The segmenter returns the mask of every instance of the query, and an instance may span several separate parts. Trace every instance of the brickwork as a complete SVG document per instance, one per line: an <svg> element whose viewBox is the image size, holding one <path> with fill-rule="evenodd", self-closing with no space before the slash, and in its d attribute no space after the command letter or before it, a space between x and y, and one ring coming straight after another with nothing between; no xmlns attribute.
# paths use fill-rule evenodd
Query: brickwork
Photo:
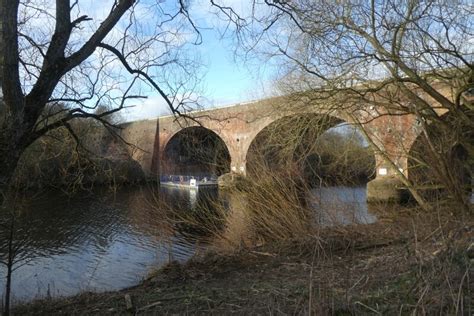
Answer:
<svg viewBox="0 0 474 316"><path fill-rule="evenodd" d="M277 97L211 110L192 112L195 121L187 119L170 116L157 119L134 122L124 125L123 137L129 142L141 149L135 149L132 155L142 166L145 172L150 175L156 175L160 173L160 163L164 160L162 156L165 148L171 138L185 128L200 125L216 133L226 145L231 158L231 172L246 175L246 159L248 150L252 142L263 129L279 119L292 115L308 115L308 113L327 114L350 124L356 124L364 123L364 129L377 146L383 150L383 154L375 152L377 168L377 177L391 176L399 170L407 173L407 153L419 133L414 115L389 115L385 110L362 106L358 109L347 109L343 112L335 111L303 101L296 101L287 97ZM395 165L388 163L384 156L388 157Z"/></svg>

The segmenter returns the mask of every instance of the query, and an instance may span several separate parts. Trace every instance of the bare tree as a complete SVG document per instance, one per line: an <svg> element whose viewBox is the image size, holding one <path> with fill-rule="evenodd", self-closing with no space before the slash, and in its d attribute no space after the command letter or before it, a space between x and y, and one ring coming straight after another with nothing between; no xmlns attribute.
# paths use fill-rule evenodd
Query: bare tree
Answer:
<svg viewBox="0 0 474 316"><path fill-rule="evenodd" d="M200 64L198 59L187 54L186 47L190 44L200 44L200 34L190 17L186 1L173 2L126 0L104 1L89 6L83 1L58 0L54 2L39 0L1 0L0 6L0 80L3 93L3 102L1 106L0 137L0 186L8 185L11 181L21 155L30 144L53 129L64 127L78 140L70 124L73 119L93 118L112 131L115 126L107 117L132 105L133 99L142 98L153 89L161 95L174 113L181 113L197 83L196 69ZM48 104L61 102L67 105L57 111L45 112ZM99 106L108 106L106 111L93 111Z"/></svg>
<svg viewBox="0 0 474 316"><path fill-rule="evenodd" d="M111 132L117 128L117 121L110 118L119 112L133 105L135 101L154 91L161 95L174 114L180 114L194 99L193 92L199 82L197 70L200 66L199 58L189 53L188 47L201 43L201 36L188 11L189 4L185 1L174 2L127 0L87 1L82 0L0 0L0 212L12 220L0 223L2 255L0 261L7 268L6 310L8 314L11 279L15 264L29 253L21 251L24 244L16 241L18 229L15 224L16 210L16 197L13 182L21 157L32 144L45 135L64 135L68 132L67 140L74 139L77 143L81 143L76 120L94 121Z"/></svg>
<svg viewBox="0 0 474 316"><path fill-rule="evenodd" d="M472 93L474 84L473 46L471 40L474 34L473 5L465 1L329 1L323 0L269 1L250 1L252 9L247 13L234 11L219 3L215 3L221 15L226 17L239 36L240 43L245 49L245 57L252 56L262 57L284 65L280 74L285 86L285 93L292 93L312 99L312 104L324 104L329 110L346 111L361 128L375 118L389 115L417 117L419 136L424 139L435 164L423 162L431 170L436 182L445 188L451 198L467 206L466 185L461 183L452 165L453 153L461 146L468 156L461 164L468 170L472 170L474 153L474 109L472 103ZM397 165L371 134L366 133L377 154L385 158L421 205L425 205L424 199L406 173L399 171ZM360 120L361 113L373 108L370 119ZM404 155L410 155L407 148Z"/></svg>

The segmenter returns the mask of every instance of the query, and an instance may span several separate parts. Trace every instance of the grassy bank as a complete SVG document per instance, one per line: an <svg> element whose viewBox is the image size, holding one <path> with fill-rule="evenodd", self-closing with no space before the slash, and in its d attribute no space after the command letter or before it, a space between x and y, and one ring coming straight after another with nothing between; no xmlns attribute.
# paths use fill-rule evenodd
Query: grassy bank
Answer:
<svg viewBox="0 0 474 316"><path fill-rule="evenodd" d="M469 273L474 259L472 215L457 214L451 209L441 209L434 213L427 214L414 210L387 210L387 214L379 214L379 222L369 225L359 225L315 230L312 235L302 239L290 239L225 253L210 252L194 258L184 265L172 263L152 275L138 286L120 291L96 294L88 293L69 298L39 301L16 307L14 315L63 314L67 315L142 314L325 314L343 315L356 314L407 314L412 313L473 314L473 278ZM126 298L130 297L133 306L127 310Z"/></svg>

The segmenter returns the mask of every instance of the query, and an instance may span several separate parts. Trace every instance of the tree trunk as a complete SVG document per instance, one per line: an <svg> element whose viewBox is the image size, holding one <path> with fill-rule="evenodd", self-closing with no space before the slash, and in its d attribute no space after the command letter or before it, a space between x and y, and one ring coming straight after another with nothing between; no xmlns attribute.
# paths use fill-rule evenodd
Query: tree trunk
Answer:
<svg viewBox="0 0 474 316"><path fill-rule="evenodd" d="M11 286L11 282L13 269L13 263L9 253L9 258L7 266L7 276L5 292L5 299L4 312L4 316L9 316L10 314L10 302ZM10 241L11 245L12 241Z"/></svg>
<svg viewBox="0 0 474 316"><path fill-rule="evenodd" d="M14 173L18 163L19 157L20 156L16 153L12 153L11 155L2 156L0 159L0 164L2 167L0 171L0 187L3 187L8 188L12 183Z"/></svg>
<svg viewBox="0 0 474 316"><path fill-rule="evenodd" d="M6 146L4 148L0 148L0 192L6 193L11 188L15 171L18 165L19 160L23 151L24 151L23 146L19 144L12 144L12 146ZM4 146L2 143L0 146Z"/></svg>
<svg viewBox="0 0 474 316"><path fill-rule="evenodd" d="M25 136L28 132L21 114L10 114L4 118L3 122L0 121L0 192L5 193L12 188L12 183L16 168L17 168L20 158L24 151L28 146Z"/></svg>
<svg viewBox="0 0 474 316"><path fill-rule="evenodd" d="M10 227L8 246L8 254L7 269L5 293L5 295L4 316L9 316L10 314L10 304L11 286L11 282L13 269L14 259L13 247L14 229L14 220L12 217L12 221Z"/></svg>

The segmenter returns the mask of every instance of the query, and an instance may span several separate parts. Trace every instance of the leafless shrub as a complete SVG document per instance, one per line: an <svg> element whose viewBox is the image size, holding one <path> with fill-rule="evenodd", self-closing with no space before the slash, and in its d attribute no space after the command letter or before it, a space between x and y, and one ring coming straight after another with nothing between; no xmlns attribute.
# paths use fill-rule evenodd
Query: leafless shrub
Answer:
<svg viewBox="0 0 474 316"><path fill-rule="evenodd" d="M216 1L215 5L223 18L227 18L230 26L234 26L245 59L256 58L261 62L269 61L279 65L279 80L284 94L309 99L308 106L319 106L328 111L346 112L363 130L372 120L392 116L416 120L418 124L417 132L424 141L432 159L424 164L430 169L437 186L443 187L448 201L461 206L465 211L469 211L466 195L459 181L458 171L450 163L461 146L469 158L455 162L464 169L472 170L474 153L472 132L474 128L472 97L473 82L472 45L465 39L473 36L472 7L461 1L447 2L428 1L424 2L391 0L382 2L320 1L281 1L267 2L249 1L253 8L247 12L234 11ZM410 157L409 148L405 148L402 140L391 151L380 144L380 139L367 129L368 140L376 154L380 156L409 191L420 206L426 209L433 208L423 195L422 183L417 183L408 176L411 170L399 171L399 157ZM400 140L407 138L407 127L392 132L391 139ZM438 138L428 129L440 131L449 137ZM361 119L360 113L371 113L369 118ZM447 111L453 119L447 120L443 117ZM463 186L469 186L472 193L472 180Z"/></svg>
<svg viewBox="0 0 474 316"><path fill-rule="evenodd" d="M283 118L262 131L250 146L247 157L247 177L235 176L224 177L232 183L219 194L226 203L221 202L206 206L199 206L190 214L177 214L174 220L197 227L213 237L215 245L222 250L233 250L243 247L250 247L267 242L294 239L303 239L313 234L320 225L317 220L318 213L329 212L330 207L320 208L309 202L312 188L340 184L351 185L366 181L373 175L374 164L371 151L364 146L360 136L334 133L323 134L327 129L338 124L340 120L325 116L295 116ZM188 143L184 141L180 144L192 153L195 146L192 141ZM212 158L215 148L211 147L200 148L198 152L209 150L208 156ZM335 212L355 212L351 209L342 210L340 205L333 204ZM342 223L339 218L333 218L333 224L338 225ZM217 159L211 159L210 164L215 165L221 162ZM354 216L344 216L352 224ZM334 213L322 217L339 216Z"/></svg>

